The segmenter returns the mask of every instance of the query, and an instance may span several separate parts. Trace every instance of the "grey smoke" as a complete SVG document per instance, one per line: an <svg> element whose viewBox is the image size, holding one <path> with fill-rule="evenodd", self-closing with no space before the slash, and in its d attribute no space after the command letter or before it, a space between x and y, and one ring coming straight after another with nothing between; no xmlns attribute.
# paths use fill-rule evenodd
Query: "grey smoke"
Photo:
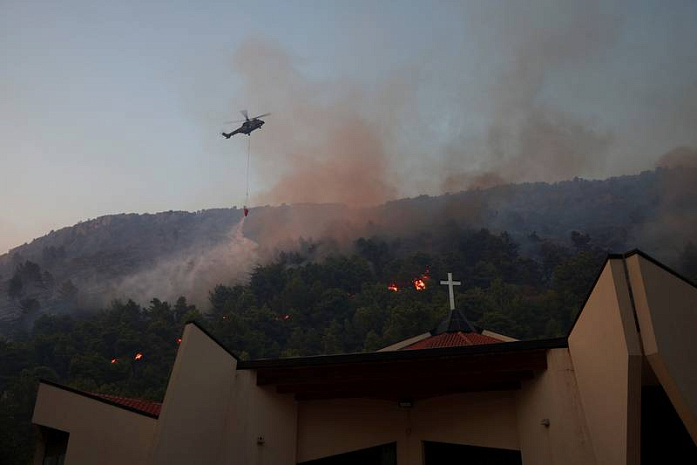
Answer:
<svg viewBox="0 0 697 465"><path fill-rule="evenodd" d="M485 159L484 167L478 170L458 169L470 149L466 140L451 144L448 155L449 161L443 182L443 191L454 191L474 187L487 187L508 182L531 181L554 181L601 172L613 139L611 132L559 108L552 102L545 101L545 93L555 73L581 69L608 49L616 39L617 19L602 12L600 1L565 3L558 7L566 13L558 16L552 24L539 24L523 19L517 24L512 24L506 34L513 43L514 59L494 81L491 91L493 102L493 119L487 131L486 142L479 157Z"/></svg>
<svg viewBox="0 0 697 465"><path fill-rule="evenodd" d="M174 302L179 296L184 296L205 309L209 291L219 284L228 285L246 281L248 274L259 261L258 244L244 236L244 217L239 223L232 227L226 239L212 247L204 241L156 264L153 268L136 273L109 285L106 295L115 298L127 297L141 303L147 302L154 297Z"/></svg>

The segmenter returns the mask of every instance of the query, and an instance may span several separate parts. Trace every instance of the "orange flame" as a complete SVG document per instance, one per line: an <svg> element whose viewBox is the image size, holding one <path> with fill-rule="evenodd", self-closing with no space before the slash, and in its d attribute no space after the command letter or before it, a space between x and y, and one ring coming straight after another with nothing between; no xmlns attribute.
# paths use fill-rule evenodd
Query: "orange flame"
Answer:
<svg viewBox="0 0 697 465"><path fill-rule="evenodd" d="M291 317L291 315L290 314L287 314L283 315L283 320L286 321L290 319Z"/></svg>
<svg viewBox="0 0 697 465"><path fill-rule="evenodd" d="M176 339L177 344L180 344L182 340L182 338L180 337Z"/></svg>
<svg viewBox="0 0 697 465"><path fill-rule="evenodd" d="M399 289L397 285L393 283L392 283L387 286L387 289L394 292L398 292Z"/></svg>
<svg viewBox="0 0 697 465"><path fill-rule="evenodd" d="M418 278L413 281L414 286L417 291L421 291L426 289L426 283L423 279L419 278Z"/></svg>
<svg viewBox="0 0 697 465"><path fill-rule="evenodd" d="M143 358L143 354L139 352L140 353L136 353L134 357L134 360L141 360Z"/></svg>
<svg viewBox="0 0 697 465"><path fill-rule="evenodd" d="M111 360L111 364L115 364L119 362L118 361L116 358L112 358Z"/></svg>

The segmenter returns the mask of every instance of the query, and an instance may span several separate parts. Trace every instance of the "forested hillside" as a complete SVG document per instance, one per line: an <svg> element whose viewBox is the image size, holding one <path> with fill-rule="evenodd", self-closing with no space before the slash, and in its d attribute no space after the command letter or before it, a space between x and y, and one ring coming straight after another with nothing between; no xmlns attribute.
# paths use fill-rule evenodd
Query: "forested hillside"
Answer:
<svg viewBox="0 0 697 465"><path fill-rule="evenodd" d="M88 391L161 400L185 322L196 320L242 358L255 358L370 351L433 328L447 314L447 290L437 282L451 272L463 285L456 289L456 303L474 323L488 329L522 339L553 337L565 334L580 307L607 253L588 235L573 231L562 243L535 235L529 236L530 250L525 256L509 234L467 229L451 222L434 231L388 240L375 237L356 239L347 253L325 255L321 244L306 241L298 251L279 254L273 262L255 267L247 284L214 287L204 308L198 309L182 297L171 303L155 299L143 306L127 300L115 301L104 308L40 315L28 331L18 327L10 340L0 338L0 464L26 463L34 444L30 421L38 379L48 379ZM693 279L697 278L697 248L690 245L682 250L679 261L681 270ZM39 266L25 261L22 272L43 280Z"/></svg>
<svg viewBox="0 0 697 465"><path fill-rule="evenodd" d="M353 209L339 205L299 205L255 208L243 222L241 211L233 208L202 211L112 215L91 220L47 234L0 257L0 334L7 334L8 326L21 320L28 326L40 314L68 312L76 308L87 310L107 305L114 298L129 299L145 304L153 297L172 300L184 294L189 300L205 307L208 291L217 284L247 283L254 266L272 262L281 251L300 250L308 239L319 246L315 259L334 253L351 253L355 241L361 237L379 237L386 241L402 240L401 254L437 248L438 232L450 224L473 230L484 228L496 233L507 232L519 245L519 252L525 257L542 260L534 238L543 237L557 244L565 243L573 230L589 234L597 247L617 252L639 247L672 266L678 266L679 255L697 231L697 168L660 169L635 175L594 181L578 179L551 184L543 183L514 184L431 197L427 196L394 201L371 208Z"/></svg>

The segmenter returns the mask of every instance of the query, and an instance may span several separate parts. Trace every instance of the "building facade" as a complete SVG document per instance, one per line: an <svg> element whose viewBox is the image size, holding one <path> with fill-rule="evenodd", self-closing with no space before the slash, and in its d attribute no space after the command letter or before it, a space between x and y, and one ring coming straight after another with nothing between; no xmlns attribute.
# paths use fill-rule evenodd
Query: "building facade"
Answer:
<svg viewBox="0 0 697 465"><path fill-rule="evenodd" d="M328 465L353 463L394 465L479 464L613 464L664 463L680 458L680 463L697 463L697 287L641 252L609 256L568 336L556 339L517 341L473 328L459 312L453 311L438 329L378 352L241 362L197 324L187 324L162 404L78 392L66 387L44 382L40 386L33 419L37 432L36 464L131 464Z"/></svg>

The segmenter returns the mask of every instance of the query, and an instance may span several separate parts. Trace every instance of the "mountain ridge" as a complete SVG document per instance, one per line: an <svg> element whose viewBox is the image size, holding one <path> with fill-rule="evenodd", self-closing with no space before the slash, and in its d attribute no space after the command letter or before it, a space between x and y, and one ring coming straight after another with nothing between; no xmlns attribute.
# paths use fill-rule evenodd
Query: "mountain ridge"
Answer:
<svg viewBox="0 0 697 465"><path fill-rule="evenodd" d="M439 229L452 222L471 229L485 228L511 234L524 250L531 237L538 236L555 241L566 241L573 230L589 235L596 244L609 251L618 251L639 247L670 264L697 229L697 169L658 168L651 171L599 180L574 179L550 184L542 182L511 184L433 196L426 195L394 200L372 207L353 208L338 204L302 204L255 207L246 219L238 208L218 208L193 212L173 211L140 214L130 213L103 216L53 231L0 256L0 317L23 311L18 299L10 297L10 281L20 265L28 261L38 264L43 271L49 273L55 289L68 282L79 289L81 307L97 307L114 298L131 298L146 301L153 297L168 298L185 295L201 303L215 284L229 284L246 279L250 269L282 251L296 249L303 242L320 242L325 253L349 250L357 238L377 236L395 240L415 234L424 241L404 245L415 250L427 246ZM48 302L46 289L34 292L36 300Z"/></svg>

